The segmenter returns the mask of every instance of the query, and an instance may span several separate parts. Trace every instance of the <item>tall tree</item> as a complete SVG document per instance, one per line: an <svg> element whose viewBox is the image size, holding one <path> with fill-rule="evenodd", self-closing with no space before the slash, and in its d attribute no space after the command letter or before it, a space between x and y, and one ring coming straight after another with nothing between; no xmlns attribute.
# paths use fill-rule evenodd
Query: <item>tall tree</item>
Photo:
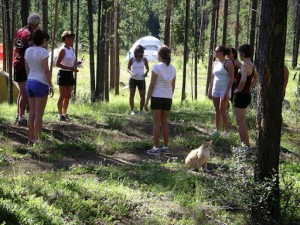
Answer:
<svg viewBox="0 0 300 225"><path fill-rule="evenodd" d="M207 15L206 8L206 0L202 0L201 9L201 16L200 33L200 54L202 59L202 63L204 61L205 51L204 52L205 46L205 36L206 20L206 13Z"/></svg>
<svg viewBox="0 0 300 225"><path fill-rule="evenodd" d="M93 0L87 0L88 12L88 22L89 30L88 28L89 34L89 58L90 76L90 80L91 98L91 102L95 102L95 70L94 51L94 37L93 30L94 32L93 26L94 22L93 17Z"/></svg>
<svg viewBox="0 0 300 225"><path fill-rule="evenodd" d="M182 88L182 92L181 101L184 101L186 98L186 92L185 94L186 88L186 71L187 63L189 55L188 50L188 45L189 27L190 7L190 0L186 0L185 20L184 43L184 52L183 69L183 77Z"/></svg>
<svg viewBox="0 0 300 225"><path fill-rule="evenodd" d="M110 12L111 16L110 23L110 28L109 33L110 33L109 37L110 43L110 79L110 89L115 89L115 50L114 48L115 46L114 41L115 43L114 28L114 22L115 18L114 17L115 13L115 9L114 4L115 6L115 1L113 0L111 1L112 9Z"/></svg>
<svg viewBox="0 0 300 225"><path fill-rule="evenodd" d="M250 43L249 43L251 47L253 50L254 51L256 49L255 46L256 27L257 8L257 0L252 0L251 9L251 17L250 34Z"/></svg>
<svg viewBox="0 0 300 225"><path fill-rule="evenodd" d="M114 45L115 54L114 52L115 58L115 95L119 95L119 90L120 72L120 66L119 57L120 37L119 33L120 17L120 2L116 0L115 3L115 17L114 15L115 20L114 24L115 40L115 47Z"/></svg>
<svg viewBox="0 0 300 225"><path fill-rule="evenodd" d="M214 35L215 33L214 40L214 46L216 46L218 42L218 35L219 19L220 4L220 0L216 0L216 5L215 9L216 11L215 22L214 20L215 24L215 30Z"/></svg>
<svg viewBox="0 0 300 225"><path fill-rule="evenodd" d="M235 33L235 49L238 49L239 44L239 40L240 24L240 14L239 16L240 8L240 0L237 0L236 3L236 18Z"/></svg>
<svg viewBox="0 0 300 225"><path fill-rule="evenodd" d="M260 22L259 26L261 30L258 34L258 44L257 53L260 57L256 60L259 77L258 113L257 116L258 125L257 136L257 158L255 170L255 181L264 184L264 191L271 190L268 196L262 201L260 197L262 193L255 193L259 196L254 199L252 218L255 224L279 224L280 212L279 179L279 164L280 144L282 119L283 80L284 66L284 54L277 54L285 52L287 17L287 0L261 0Z"/></svg>
<svg viewBox="0 0 300 225"><path fill-rule="evenodd" d="M227 33L227 29L228 13L228 0L224 0L224 10L223 25L223 32L222 45L226 45Z"/></svg>
<svg viewBox="0 0 300 225"><path fill-rule="evenodd" d="M206 83L206 89L205 93L207 94L208 93L208 89L211 77L212 69L212 64L214 55L213 54L215 45L215 41L216 19L216 7L218 7L217 2L219 0L212 0L211 20L211 24L210 41L209 52L208 71Z"/></svg>
<svg viewBox="0 0 300 225"><path fill-rule="evenodd" d="M73 16L74 12L73 14L74 10L74 0L70 0L70 31L73 32L74 30L74 14Z"/></svg>
<svg viewBox="0 0 300 225"><path fill-rule="evenodd" d="M27 19L29 15L29 0L22 0L20 1L21 5L20 12L22 21L22 25L23 27L27 25Z"/></svg>
<svg viewBox="0 0 300 225"><path fill-rule="evenodd" d="M7 32L6 13L5 4L5 0L2 0L1 3L2 16L1 14L2 22L2 28L3 28L2 32L3 48L3 70L6 71L7 71L7 62L8 64L7 57L7 47L5 46L8 46L7 41L7 37L6 37Z"/></svg>
<svg viewBox="0 0 300 225"><path fill-rule="evenodd" d="M199 47L199 32L198 27L199 29L198 18L198 13L199 1L197 0L195 0L195 14L194 19L195 17L194 28L194 44L195 50L194 67L194 87L195 99L197 99L197 95L198 75L198 65Z"/></svg>
<svg viewBox="0 0 300 225"><path fill-rule="evenodd" d="M48 0L42 0L42 6L43 4L42 11L42 20L43 30L47 32L48 32L48 26L49 22L48 17Z"/></svg>
<svg viewBox="0 0 300 225"><path fill-rule="evenodd" d="M296 65L297 66L299 50L299 46L300 32L300 5L299 1L297 1L295 2L296 6L296 11L294 23L294 31L293 48L292 64L292 68L295 69Z"/></svg>
<svg viewBox="0 0 300 225"><path fill-rule="evenodd" d="M76 60L78 60L78 51L79 35L79 18L80 6L80 2L81 1L77 0L76 5L76 26L75 33L76 37L75 42L75 52ZM73 93L73 98L76 98L77 84L77 73L75 70L74 75L74 79L75 81Z"/></svg>
<svg viewBox="0 0 300 225"><path fill-rule="evenodd" d="M166 11L165 24L164 41L165 45L169 46L170 48L171 40L171 18L173 7L173 0L167 0L166 5L167 3L166 7Z"/></svg>

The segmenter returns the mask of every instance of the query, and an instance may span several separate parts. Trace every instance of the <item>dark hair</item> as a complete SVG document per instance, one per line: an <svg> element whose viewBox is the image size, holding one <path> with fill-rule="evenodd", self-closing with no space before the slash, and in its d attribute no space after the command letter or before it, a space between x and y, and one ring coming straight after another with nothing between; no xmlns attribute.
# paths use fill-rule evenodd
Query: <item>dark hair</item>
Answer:
<svg viewBox="0 0 300 225"><path fill-rule="evenodd" d="M252 49L250 45L248 44L244 44L240 46L238 50L240 54L243 53L243 56L246 58L252 58Z"/></svg>
<svg viewBox="0 0 300 225"><path fill-rule="evenodd" d="M43 43L45 38L48 41L50 38L49 34L46 32L40 29L38 29L34 31L33 34L33 43L38 46L41 46Z"/></svg>
<svg viewBox="0 0 300 225"><path fill-rule="evenodd" d="M140 53L144 54L144 47L140 45L136 46L136 47L134 51L134 56L137 57L137 54Z"/></svg>
<svg viewBox="0 0 300 225"><path fill-rule="evenodd" d="M225 47L227 46L221 45L219 47L218 45L218 50L221 52L223 52L224 56L229 55L230 51L231 52L230 48Z"/></svg>
<svg viewBox="0 0 300 225"><path fill-rule="evenodd" d="M167 66L169 65L171 61L171 56L170 58L171 51L169 47L165 45L163 45L159 47L158 51L158 55L165 61Z"/></svg>
<svg viewBox="0 0 300 225"><path fill-rule="evenodd" d="M75 35L73 32L69 31L64 31L61 36L63 42L67 39L65 38L73 37L74 39Z"/></svg>
<svg viewBox="0 0 300 225"><path fill-rule="evenodd" d="M236 60L237 58L237 52L235 48L230 48L231 52L233 55Z"/></svg>

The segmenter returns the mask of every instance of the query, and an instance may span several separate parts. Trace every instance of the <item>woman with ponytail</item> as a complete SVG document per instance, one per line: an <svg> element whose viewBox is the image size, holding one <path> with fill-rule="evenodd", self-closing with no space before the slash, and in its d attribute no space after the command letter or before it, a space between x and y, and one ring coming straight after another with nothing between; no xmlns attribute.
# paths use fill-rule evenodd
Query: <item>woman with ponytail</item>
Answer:
<svg viewBox="0 0 300 225"><path fill-rule="evenodd" d="M158 63L153 66L151 79L144 108L148 111L148 104L151 97L151 104L150 106L152 114L153 122L153 131L154 147L146 152L149 154L156 155L165 154L169 154L168 144L169 138L169 131L168 118L171 108L173 95L175 87L176 73L174 66L170 64L171 60L170 54L171 52L169 47L163 44L158 51ZM162 147L160 147L159 141L160 135L160 129L162 126L163 138L164 142Z"/></svg>

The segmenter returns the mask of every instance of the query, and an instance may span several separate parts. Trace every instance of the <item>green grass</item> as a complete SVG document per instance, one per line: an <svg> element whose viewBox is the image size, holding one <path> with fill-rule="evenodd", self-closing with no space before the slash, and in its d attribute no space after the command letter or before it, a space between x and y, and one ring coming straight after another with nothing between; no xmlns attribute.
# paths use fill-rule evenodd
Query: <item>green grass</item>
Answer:
<svg viewBox="0 0 300 225"><path fill-rule="evenodd" d="M204 96L206 77L205 64L199 63L198 92L198 100L191 100L191 64L187 68L187 101L181 102L181 82L182 59L176 56L172 61L177 69L177 79L174 100L170 117L170 147L174 154L170 157L150 157L145 154L145 150L152 147L152 120L150 111L143 116L137 115L133 117L129 115L128 90L120 90L119 97L110 92L110 101L92 104L89 101L89 86L88 59L78 75L77 100L70 103L69 112L73 122L69 124L58 122L56 104L58 96L58 90L55 84L55 96L48 100L44 117L43 144L30 147L26 147L27 130L13 125L16 106L1 102L0 130L0 224L152 224L216 224L222 222L228 224L245 224L249 222L251 201L254 189L259 188L253 182L253 169L255 158L239 156L231 152L240 143L234 116L230 113L232 128L229 138L215 138L209 166L211 173L189 173L183 162L184 158L190 150L199 147L203 142L210 139L209 135L214 127L214 111L212 102ZM295 224L300 221L299 197L300 125L296 115L295 92L298 85L291 78L287 90L286 98L291 104L291 108L283 108L283 125L281 142L282 154L280 164L281 203L283 219L282 224ZM251 144L255 145L255 123L256 113L255 109L249 109L247 115L247 123L249 130ZM129 76L126 71L126 62L121 60L121 81L127 84ZM139 103L139 96L135 97L135 104ZM53 81L57 78L55 67ZM151 79L147 78L147 86Z"/></svg>

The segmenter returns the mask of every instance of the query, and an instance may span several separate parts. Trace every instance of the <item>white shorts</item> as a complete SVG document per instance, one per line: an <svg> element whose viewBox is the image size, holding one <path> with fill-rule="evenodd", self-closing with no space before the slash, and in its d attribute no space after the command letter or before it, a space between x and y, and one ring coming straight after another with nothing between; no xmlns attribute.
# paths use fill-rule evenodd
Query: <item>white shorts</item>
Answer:
<svg viewBox="0 0 300 225"><path fill-rule="evenodd" d="M215 97L224 97L224 96L226 92L227 87L223 88L216 87L214 86L212 90L212 96ZM231 97L231 90L230 89L228 94L229 96L229 100Z"/></svg>

